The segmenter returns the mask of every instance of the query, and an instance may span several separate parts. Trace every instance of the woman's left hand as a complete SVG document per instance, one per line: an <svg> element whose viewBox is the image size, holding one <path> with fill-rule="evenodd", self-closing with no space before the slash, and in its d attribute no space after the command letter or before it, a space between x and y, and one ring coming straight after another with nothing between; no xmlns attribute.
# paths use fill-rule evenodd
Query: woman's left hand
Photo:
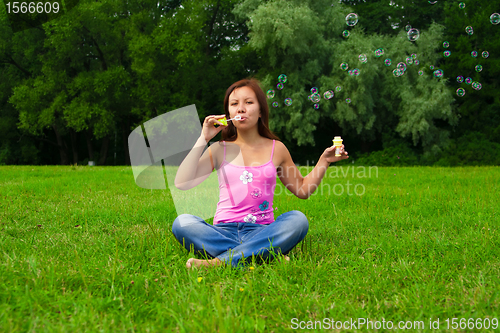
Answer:
<svg viewBox="0 0 500 333"><path fill-rule="evenodd" d="M344 146L343 144L340 148L340 150L341 156L335 156L335 152L336 148L335 146L332 146L326 149L322 155L322 159L323 157L327 163L332 163L349 158L348 153L348 152L344 150Z"/></svg>

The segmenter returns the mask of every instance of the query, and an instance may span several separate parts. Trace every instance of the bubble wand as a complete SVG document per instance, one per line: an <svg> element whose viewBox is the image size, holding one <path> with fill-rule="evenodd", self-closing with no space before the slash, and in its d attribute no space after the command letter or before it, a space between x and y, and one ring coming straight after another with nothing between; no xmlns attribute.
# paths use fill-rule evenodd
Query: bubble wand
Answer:
<svg viewBox="0 0 500 333"><path fill-rule="evenodd" d="M236 120L238 121L242 119L241 115L238 115L233 118L228 120L226 120L226 117L223 118L219 120L223 125L228 126L227 122L230 121ZM215 127L215 124L214 125Z"/></svg>

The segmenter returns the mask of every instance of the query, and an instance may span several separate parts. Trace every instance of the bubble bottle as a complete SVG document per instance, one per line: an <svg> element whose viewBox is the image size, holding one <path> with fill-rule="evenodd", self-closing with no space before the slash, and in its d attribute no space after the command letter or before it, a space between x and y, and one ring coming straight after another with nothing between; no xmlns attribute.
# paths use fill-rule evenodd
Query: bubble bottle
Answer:
<svg viewBox="0 0 500 333"><path fill-rule="evenodd" d="M342 145L342 141L343 141L340 136L335 136L333 140L333 144L336 148L335 151L335 155L336 157L341 156L340 150Z"/></svg>

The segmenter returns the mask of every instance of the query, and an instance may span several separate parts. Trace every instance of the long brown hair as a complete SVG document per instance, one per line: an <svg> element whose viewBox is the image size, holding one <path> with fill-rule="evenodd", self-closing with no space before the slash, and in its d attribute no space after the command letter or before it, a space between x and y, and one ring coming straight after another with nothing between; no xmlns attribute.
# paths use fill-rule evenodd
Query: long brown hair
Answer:
<svg viewBox="0 0 500 333"><path fill-rule="evenodd" d="M245 86L251 88L254 92L257 98L260 107L261 115L258 121L258 133L262 136L271 139L280 140L269 128L269 108L267 103L266 96L262 89L258 80L252 78L250 79L245 79L235 82L227 89L224 100L224 109L226 118L230 119L229 110L229 97L234 90ZM222 140L227 141L235 141L237 138L237 130L233 123L229 122L227 127L222 130Z"/></svg>

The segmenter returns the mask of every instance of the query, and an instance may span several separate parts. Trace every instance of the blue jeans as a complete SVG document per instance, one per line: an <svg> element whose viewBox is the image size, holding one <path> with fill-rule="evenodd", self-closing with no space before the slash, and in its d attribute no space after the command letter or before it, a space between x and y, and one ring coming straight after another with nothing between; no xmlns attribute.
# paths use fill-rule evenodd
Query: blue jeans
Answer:
<svg viewBox="0 0 500 333"><path fill-rule="evenodd" d="M215 225L207 224L202 218L188 214L182 214L175 219L172 227L172 231L177 240L189 251L192 244L196 253L209 255L235 267L242 258L248 258L253 256L259 256L264 259L268 258L271 252L286 254L305 238L308 230L308 221L305 215L299 211L290 211L277 217L273 223L265 225L241 222L229 223L223 223Z"/></svg>

